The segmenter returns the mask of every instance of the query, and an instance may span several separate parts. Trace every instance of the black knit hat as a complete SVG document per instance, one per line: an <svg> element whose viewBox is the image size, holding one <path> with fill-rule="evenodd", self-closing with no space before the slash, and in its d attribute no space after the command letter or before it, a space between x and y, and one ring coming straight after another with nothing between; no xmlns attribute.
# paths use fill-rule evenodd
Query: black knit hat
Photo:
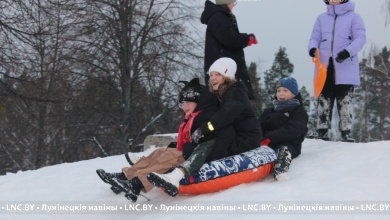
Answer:
<svg viewBox="0 0 390 220"><path fill-rule="evenodd" d="M191 82L185 81L179 81L185 84L184 88L180 91L179 96L179 102L188 101L198 103L199 99L200 96L203 90L203 88L199 81L199 78L195 78L190 81Z"/></svg>

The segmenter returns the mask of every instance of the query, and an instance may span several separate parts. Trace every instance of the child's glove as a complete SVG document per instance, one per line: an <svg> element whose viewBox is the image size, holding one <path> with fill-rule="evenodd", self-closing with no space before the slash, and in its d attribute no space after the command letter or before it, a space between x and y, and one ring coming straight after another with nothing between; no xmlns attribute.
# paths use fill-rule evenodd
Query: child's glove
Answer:
<svg viewBox="0 0 390 220"><path fill-rule="evenodd" d="M248 46L251 46L253 44L257 44L258 42L255 35L252 33L250 34L249 35L249 39Z"/></svg>
<svg viewBox="0 0 390 220"><path fill-rule="evenodd" d="M199 140L203 137L204 137L200 128L198 128L192 133L191 138L192 142L197 143L199 143Z"/></svg>
<svg viewBox="0 0 390 220"><path fill-rule="evenodd" d="M262 140L260 146L269 146L270 140L271 139L266 138Z"/></svg>
<svg viewBox="0 0 390 220"><path fill-rule="evenodd" d="M177 142L172 142L166 147L169 148L177 148Z"/></svg>
<svg viewBox="0 0 390 220"><path fill-rule="evenodd" d="M309 52L309 55L314 58L315 56L316 58L316 48L311 48Z"/></svg>
<svg viewBox="0 0 390 220"><path fill-rule="evenodd" d="M336 62L341 63L346 59L350 57L350 55L348 51L344 49L344 50L338 53L336 59L335 57L336 61Z"/></svg>

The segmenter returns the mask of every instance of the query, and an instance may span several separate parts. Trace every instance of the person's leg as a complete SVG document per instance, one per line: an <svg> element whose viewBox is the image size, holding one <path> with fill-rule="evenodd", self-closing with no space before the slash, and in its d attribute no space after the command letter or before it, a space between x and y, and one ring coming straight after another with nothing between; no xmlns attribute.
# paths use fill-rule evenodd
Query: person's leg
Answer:
<svg viewBox="0 0 390 220"><path fill-rule="evenodd" d="M316 138L325 140L329 140L328 131L331 127L332 113L335 98L334 93L335 82L333 61L330 58L329 64L327 70L327 78L323 89L317 101L317 136Z"/></svg>
<svg viewBox="0 0 390 220"><path fill-rule="evenodd" d="M276 151L277 155L277 159L275 162L274 169L274 173L273 175L276 180L281 180L288 179L288 171L292 160L292 156L288 145L282 145L278 146Z"/></svg>
<svg viewBox="0 0 390 220"><path fill-rule="evenodd" d="M188 160L181 164L171 172L166 174L159 174L155 172L152 172L147 175L147 179L157 187L161 187L164 188L166 193L171 196L176 196L178 192L180 181L183 177L188 177L194 174L198 170L202 167L205 161L212 149L215 140L211 140L200 144L196 147Z"/></svg>
<svg viewBox="0 0 390 220"><path fill-rule="evenodd" d="M339 125L339 129L341 133L342 137L342 141L347 142L355 142L355 141L350 134L350 132L352 128L352 110L353 112L352 102L354 87L351 85L337 85L335 91L337 103L337 108L340 120Z"/></svg>
<svg viewBox="0 0 390 220"><path fill-rule="evenodd" d="M140 180L142 183L144 187L144 192L148 192L155 186L147 180L147 175L152 172L156 172L157 173L162 174L178 166L184 162L185 161L182 155L182 152L178 151L175 149L169 148L172 150L169 150L164 154L152 163L149 167L142 169L138 170L135 174Z"/></svg>
<svg viewBox="0 0 390 220"><path fill-rule="evenodd" d="M182 167L185 172L185 177L187 177L191 176L198 170L202 167L210 153L213 148L216 139L212 139L214 140L207 141L200 144L196 147L190 157L185 161L181 164L179 166L181 169Z"/></svg>
<svg viewBox="0 0 390 220"><path fill-rule="evenodd" d="M177 151L176 149L168 148L157 148L157 149L147 156L141 157L134 165L130 167L126 167L122 168L122 171L126 176L129 180L134 178L135 176L136 178L136 172L139 170L146 169L165 153L172 150Z"/></svg>
<svg viewBox="0 0 390 220"><path fill-rule="evenodd" d="M165 148L164 153L153 159L153 162L148 160L152 158L148 158L144 157L140 159L146 161L149 165L145 167L143 166L143 162L139 161L134 167L128 168L128 170L134 178L124 181L118 180L114 182L121 187L122 191L126 192L125 197L133 202L137 201L139 195L142 189L146 192L150 191L153 187L153 184L148 181L146 176L151 172L155 172L161 174L166 172L184 162L184 159L181 152L174 148Z"/></svg>
<svg viewBox="0 0 390 220"><path fill-rule="evenodd" d="M206 160L206 162L208 162L220 159L232 155L232 151L233 151L238 148L237 142L236 139L236 134L234 129L231 125L219 131L215 140L215 142L209 155Z"/></svg>

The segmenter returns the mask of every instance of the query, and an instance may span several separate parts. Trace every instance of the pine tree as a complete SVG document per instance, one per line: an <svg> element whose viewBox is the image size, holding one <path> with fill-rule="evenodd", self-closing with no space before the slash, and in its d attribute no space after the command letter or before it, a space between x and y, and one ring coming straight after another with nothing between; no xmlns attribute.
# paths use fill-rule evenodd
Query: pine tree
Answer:
<svg viewBox="0 0 390 220"><path fill-rule="evenodd" d="M315 105L311 106L311 103L315 103L315 100L313 96L310 96L310 94L307 90L305 86L303 86L300 90L300 95L301 93L303 105L305 109L309 116L308 126L308 130L311 131L315 131L316 129L316 121L317 115Z"/></svg>
<svg viewBox="0 0 390 220"><path fill-rule="evenodd" d="M390 85L390 53L385 46L379 54L373 56L368 59L364 59L360 64L361 74L361 86L356 89L354 102L355 104L355 113L354 128L353 132L359 142L386 140L390 139L390 122L388 118L389 113L390 101L389 91Z"/></svg>
<svg viewBox="0 0 390 220"><path fill-rule="evenodd" d="M263 93L260 82L261 78L259 76L258 78L257 69L257 64L253 62L251 62L248 68L248 72L251 82L253 90L254 98L255 96L255 101L252 102L256 115L258 116L261 114L263 107L263 102L264 96L263 98Z"/></svg>
<svg viewBox="0 0 390 220"><path fill-rule="evenodd" d="M303 106L308 113L310 110L310 95L305 86L303 86L299 91L301 95L303 104Z"/></svg>
<svg viewBox="0 0 390 220"><path fill-rule="evenodd" d="M264 99L264 104L265 106L269 106L271 104L271 100L274 98L275 94L275 87L274 87L277 81L281 78L286 77L291 75L294 69L294 66L290 61L286 52L286 48L284 47L280 47L278 51L275 55L275 59L271 68L271 69L266 71L264 80L265 84L265 92L262 94L265 94Z"/></svg>

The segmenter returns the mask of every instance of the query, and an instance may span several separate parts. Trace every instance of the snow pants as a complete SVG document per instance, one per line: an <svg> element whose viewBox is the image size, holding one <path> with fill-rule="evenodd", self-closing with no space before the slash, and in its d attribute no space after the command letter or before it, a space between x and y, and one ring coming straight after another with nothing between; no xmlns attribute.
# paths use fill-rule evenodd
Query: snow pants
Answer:
<svg viewBox="0 0 390 220"><path fill-rule="evenodd" d="M351 130L352 126L352 102L354 87L353 85L335 85L335 73L332 59L330 59L329 64L327 70L327 77L326 82L322 91L318 99L317 106L317 130L322 129L331 129L332 112L335 100L337 104L337 110L340 118L339 125L339 131L347 131Z"/></svg>
<svg viewBox="0 0 390 220"><path fill-rule="evenodd" d="M131 167L126 167L121 170L126 176L129 180L135 177L138 177L142 183L144 187L143 192L148 192L155 186L147 180L146 176L151 172L155 172L161 174L165 173L171 169L176 167L185 161L182 155L182 152L177 150L176 148L159 148L154 150L151 154L145 157L140 158L140 160Z"/></svg>
<svg viewBox="0 0 390 220"><path fill-rule="evenodd" d="M213 148L214 142L215 144L215 139L214 139L202 143L197 145L197 146L194 150L191 155L186 161L179 165L179 167L183 168L185 172L185 177L190 177L202 167Z"/></svg>

